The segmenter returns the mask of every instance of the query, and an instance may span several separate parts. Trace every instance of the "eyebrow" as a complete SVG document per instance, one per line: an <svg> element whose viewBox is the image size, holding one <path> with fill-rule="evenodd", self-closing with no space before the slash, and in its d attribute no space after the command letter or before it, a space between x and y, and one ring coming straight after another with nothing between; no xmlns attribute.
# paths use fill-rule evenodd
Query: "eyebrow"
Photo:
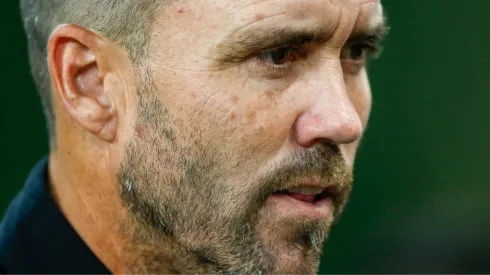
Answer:
<svg viewBox="0 0 490 275"><path fill-rule="evenodd" d="M386 20L383 20L383 21L374 27L372 28L361 30L354 30L349 37L346 43L347 44L351 43L366 42L370 42L378 44L382 42L386 36L389 29L387 25Z"/></svg>
<svg viewBox="0 0 490 275"><path fill-rule="evenodd" d="M362 43L367 44L370 48L371 54L372 52L374 58L377 58L382 49L381 44L385 38L389 30L389 28L386 22L386 18L383 21L374 27L362 30L354 30L349 37L345 44L353 44Z"/></svg>
<svg viewBox="0 0 490 275"><path fill-rule="evenodd" d="M317 42L324 41L328 39L327 33L320 29L313 30L315 29L304 27L276 27L265 30L250 30L244 33L235 33L227 37L223 40L219 42L216 48L220 56L218 61L225 62L236 62L251 54L261 50L283 46L296 45L307 42Z"/></svg>
<svg viewBox="0 0 490 275"><path fill-rule="evenodd" d="M321 28L314 28L310 26L300 26L290 27L276 27L260 31L256 29L241 33L236 32L226 37L218 43L216 47L219 56L216 61L226 63L233 62L237 62L248 56L261 50L298 45L308 42L322 43L330 39L332 34ZM365 42L374 46L381 43L387 32L386 22L384 20L374 27L365 29L354 30L351 34L346 43L358 43Z"/></svg>

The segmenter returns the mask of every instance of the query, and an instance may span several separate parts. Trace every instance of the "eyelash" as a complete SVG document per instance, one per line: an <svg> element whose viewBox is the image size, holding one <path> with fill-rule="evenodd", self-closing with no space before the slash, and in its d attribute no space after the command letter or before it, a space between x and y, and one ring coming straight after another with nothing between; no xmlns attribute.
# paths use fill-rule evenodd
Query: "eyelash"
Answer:
<svg viewBox="0 0 490 275"><path fill-rule="evenodd" d="M267 72L268 76L273 78L276 77L281 77L285 75L290 72L290 63L298 59L302 59L306 58L305 42L303 44L292 46L285 46L267 50L259 52L255 55L255 59L259 66L263 66ZM284 51L286 55L286 59L283 63L279 64L274 64L269 60L267 60L268 57L273 58L272 53L280 51Z"/></svg>
<svg viewBox="0 0 490 275"><path fill-rule="evenodd" d="M260 74L270 77L268 78L277 78L285 76L289 73L291 69L291 65L290 63L298 59L302 59L306 58L306 52L305 47L307 43L303 43L298 45L290 46L285 46L267 50L259 52L255 55L255 59L259 66L263 67L264 71ZM341 51L352 49L353 45L359 47L363 50L363 56L361 60L357 59L348 60L355 65L359 66L363 66L365 59L372 56L376 56L379 50L377 45L367 42L362 43L353 43L344 47ZM288 59L284 63L280 64L271 64L271 61L266 58L272 58L272 53L281 51L281 50L286 52ZM344 61L346 59L341 57Z"/></svg>

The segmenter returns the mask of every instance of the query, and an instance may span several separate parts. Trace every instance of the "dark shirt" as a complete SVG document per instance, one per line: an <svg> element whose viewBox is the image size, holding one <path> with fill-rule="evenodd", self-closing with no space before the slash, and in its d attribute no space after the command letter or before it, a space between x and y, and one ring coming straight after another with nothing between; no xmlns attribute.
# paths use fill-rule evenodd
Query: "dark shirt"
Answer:
<svg viewBox="0 0 490 275"><path fill-rule="evenodd" d="M44 158L32 170L23 188L11 203L0 225L0 273L48 274L110 274L106 268L96 257L74 230L63 215L50 194L49 190L47 169L48 159Z"/></svg>

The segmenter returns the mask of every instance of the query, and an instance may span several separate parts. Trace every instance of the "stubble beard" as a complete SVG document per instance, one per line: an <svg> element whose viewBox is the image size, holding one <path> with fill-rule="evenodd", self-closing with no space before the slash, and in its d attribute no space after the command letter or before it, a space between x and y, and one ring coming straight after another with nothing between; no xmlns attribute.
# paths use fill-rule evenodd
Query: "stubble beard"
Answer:
<svg viewBox="0 0 490 275"><path fill-rule="evenodd" d="M140 91L140 102L135 134L127 144L124 158L118 175L122 200L128 210L128 217L121 225L121 229L128 239L125 253L128 257L128 273L203 273L252 274L287 272L289 267L283 266L286 270L281 269L279 256L286 249L293 249L303 253L304 260L298 265L291 266L288 271L298 273L316 273L326 232L333 221L302 220L284 220L279 223L269 222L270 213L263 209L267 198L273 189L295 176L300 176L309 171L319 171L335 180L345 181L345 196L335 203L335 217L340 214L350 189L351 175L346 171L338 151L330 146L299 156L293 156L305 160L282 168L262 180L250 175L248 182L255 182L259 184L239 184L242 188L236 188L228 183L235 177L237 168L227 165L229 156L221 154L219 149L207 144L200 144L195 148L196 142L175 137L178 130L171 127L172 118L163 104L147 90L143 96ZM327 158L337 171L334 176L332 171L320 171L324 168L317 165L319 158ZM200 134L193 132L194 137Z"/></svg>

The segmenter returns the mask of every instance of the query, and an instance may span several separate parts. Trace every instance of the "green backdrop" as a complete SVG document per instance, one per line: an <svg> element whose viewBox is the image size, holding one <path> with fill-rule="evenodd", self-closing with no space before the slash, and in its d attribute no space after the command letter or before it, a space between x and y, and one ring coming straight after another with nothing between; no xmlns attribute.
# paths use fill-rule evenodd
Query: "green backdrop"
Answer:
<svg viewBox="0 0 490 275"><path fill-rule="evenodd" d="M422 272L490 272L490 205L487 201L490 194L490 91L490 0L384 0L385 9L392 27L381 58L370 65L374 102L371 121L356 164L356 183L351 201L340 224L333 231L326 246L321 273ZM47 137L41 105L30 76L26 52L26 42L21 25L17 1L6 1L1 4L0 29L2 40L0 44L2 88L0 94L0 107L2 156L0 194L0 214L4 211L12 198L21 187L29 171L36 161L48 152Z"/></svg>

